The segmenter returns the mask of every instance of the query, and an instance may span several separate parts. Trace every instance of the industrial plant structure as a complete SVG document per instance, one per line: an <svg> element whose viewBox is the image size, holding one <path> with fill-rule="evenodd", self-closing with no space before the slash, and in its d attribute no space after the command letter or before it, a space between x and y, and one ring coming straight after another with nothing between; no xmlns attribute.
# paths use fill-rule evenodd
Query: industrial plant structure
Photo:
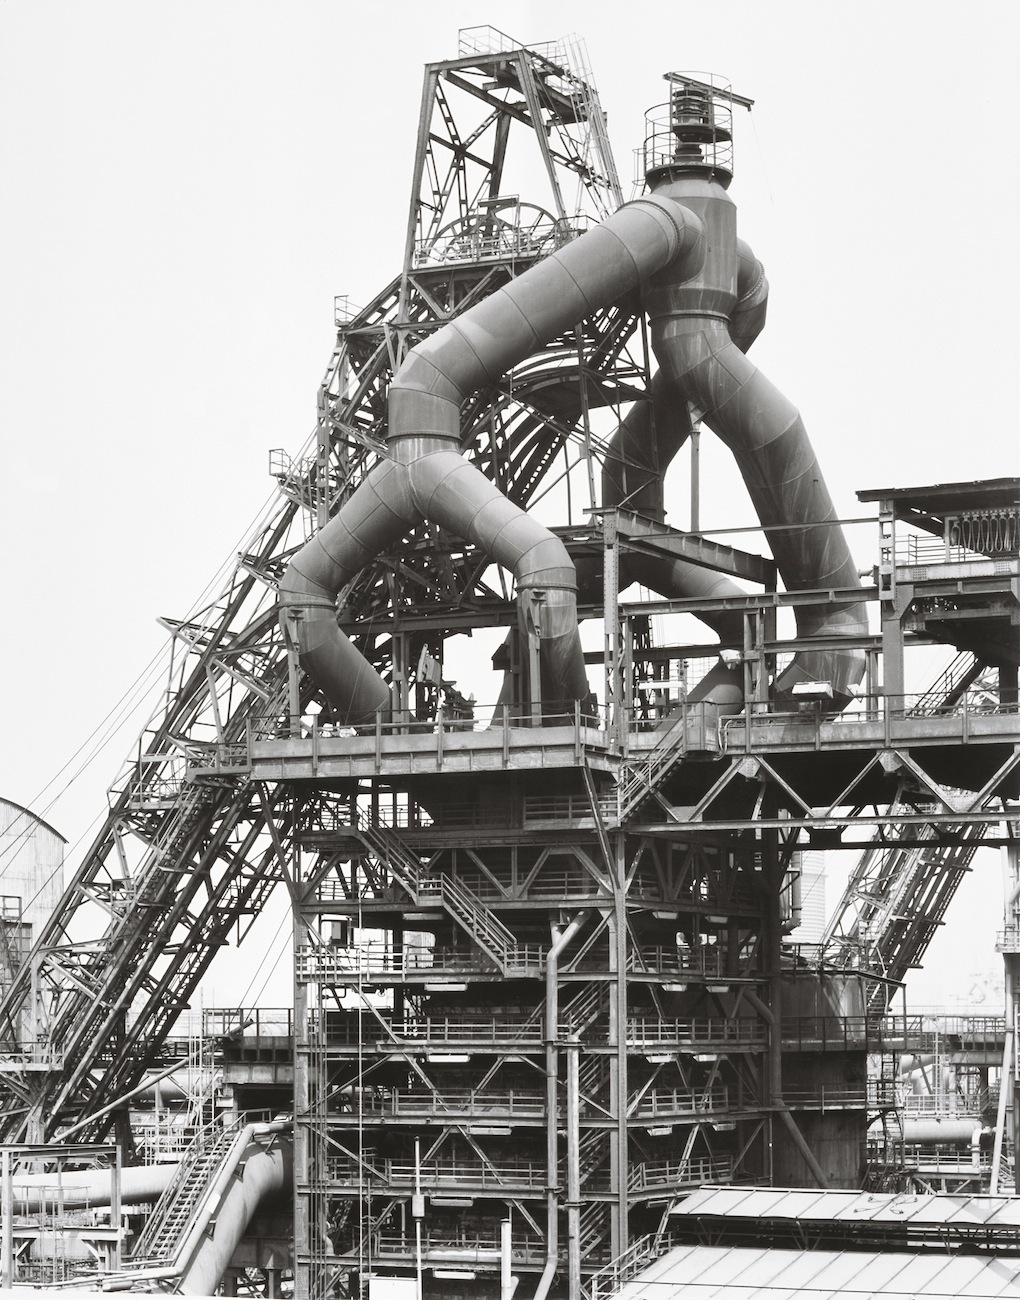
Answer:
<svg viewBox="0 0 1020 1300"><path fill-rule="evenodd" d="M906 1188L946 1116L904 1117L900 1063L916 1042L889 998L926 949L978 847L1006 845L1020 909L1017 845L1020 484L1010 479L859 491L875 522L875 568L859 575L798 411L746 357L764 323L768 285L731 200L733 115L751 102L714 80L668 72L665 104L648 114L640 196L625 204L594 85L577 43L523 47L489 28L464 31L458 58L427 65L403 265L367 308L340 312L313 440L298 456L272 455L280 495L214 601L188 621L172 622L172 685L112 794L109 816L28 955L9 959L0 1022L6 1224L45 1168L120 1169L137 1161L132 1116L153 1080L188 1063L174 1027L216 954L281 885L294 913L294 1007L282 1021L253 1008L209 1017L238 1125L196 1124L201 1138L163 1180L112 1178L104 1276L121 1284L208 1293L223 1279L274 1294L290 1274L295 1296L384 1295L601 1296L660 1247L668 1211L683 1194L708 1186ZM1011 1188L1012 1037L1001 1026L955 1045L954 1068L979 1090L1001 1074L999 1106L965 1129L961 1178L929 1171L929 1185ZM732 451L759 522L762 554L700 530L697 453L702 423ZM801 855L818 849L859 855L849 888L822 944L797 945ZM946 678L923 690L909 660L934 644L960 651ZM450 642L464 636L487 647L472 680L454 679ZM667 468L690 453L690 503L668 499ZM32 1254L13 1228L4 1237L4 1286ZM1009 975L1020 945L1014 918L1001 938ZM960 1128L943 1127L944 1145L960 1152Z"/></svg>

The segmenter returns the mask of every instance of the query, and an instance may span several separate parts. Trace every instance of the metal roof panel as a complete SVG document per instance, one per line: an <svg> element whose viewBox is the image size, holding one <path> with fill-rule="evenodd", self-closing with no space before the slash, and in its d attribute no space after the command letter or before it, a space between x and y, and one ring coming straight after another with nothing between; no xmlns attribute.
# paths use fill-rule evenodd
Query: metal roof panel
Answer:
<svg viewBox="0 0 1020 1300"><path fill-rule="evenodd" d="M688 1246L673 1249L645 1269L616 1293L619 1300L834 1300L856 1292L863 1297L905 1300L918 1296L963 1298L998 1297L1020 1300L1020 1258L937 1253L794 1251L761 1248Z"/></svg>

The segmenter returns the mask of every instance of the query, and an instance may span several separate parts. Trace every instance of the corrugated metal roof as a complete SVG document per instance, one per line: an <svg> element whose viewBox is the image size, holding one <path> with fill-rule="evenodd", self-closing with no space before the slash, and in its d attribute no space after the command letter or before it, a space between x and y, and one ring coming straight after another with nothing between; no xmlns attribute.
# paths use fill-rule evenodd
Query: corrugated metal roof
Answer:
<svg viewBox="0 0 1020 1300"><path fill-rule="evenodd" d="M924 1225L957 1224L961 1225L1020 1226L1020 1198L1006 1196L950 1194L871 1193L854 1191L827 1191L802 1189L726 1188L713 1187L697 1190L672 1207L670 1215L711 1217L793 1219L812 1222L863 1221Z"/></svg>
<svg viewBox="0 0 1020 1300"><path fill-rule="evenodd" d="M1020 1297L1020 1259L936 1253L796 1251L763 1248L690 1246L676 1248L653 1263L615 1293L617 1300L834 1300L838 1297L861 1300L873 1297L906 1298L957 1297L990 1300L995 1297Z"/></svg>

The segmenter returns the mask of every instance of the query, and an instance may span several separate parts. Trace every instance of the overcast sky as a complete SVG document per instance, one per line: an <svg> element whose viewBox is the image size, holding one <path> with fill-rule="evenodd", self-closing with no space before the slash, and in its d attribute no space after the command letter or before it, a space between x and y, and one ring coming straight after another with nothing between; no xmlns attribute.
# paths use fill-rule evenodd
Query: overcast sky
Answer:
<svg viewBox="0 0 1020 1300"><path fill-rule="evenodd" d="M269 497L268 449L298 449L314 425L316 390L333 347L333 295L364 303L399 270L423 64L456 56L458 28L488 22L529 43L577 33L584 38L627 193L646 108L664 99L663 72L684 69L723 73L756 107L738 120L734 185L741 230L765 264L772 289L768 326L754 359L800 407L841 512L860 514L855 489L1015 474L1018 460L1018 12L1015 0L975 0L968 6L888 0L707 0L702 4L451 3L222 0L0 0L0 422L4 452L0 525L9 568L3 653L6 722L0 758L0 795L35 808L75 843L85 834L145 715L140 714L84 770L76 757L166 642L156 617L184 615ZM751 508L738 500L713 527L750 523ZM871 533L853 536L860 563L874 562Z"/></svg>

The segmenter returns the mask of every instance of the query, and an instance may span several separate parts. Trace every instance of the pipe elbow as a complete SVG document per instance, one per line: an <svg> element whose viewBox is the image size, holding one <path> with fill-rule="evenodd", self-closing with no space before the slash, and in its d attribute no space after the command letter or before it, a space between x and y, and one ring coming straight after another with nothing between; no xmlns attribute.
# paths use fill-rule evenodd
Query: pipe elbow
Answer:
<svg viewBox="0 0 1020 1300"><path fill-rule="evenodd" d="M735 345L745 354L763 329L766 317L769 288L762 263L755 256L749 245L745 241L738 239L737 301L729 318L730 336Z"/></svg>
<svg viewBox="0 0 1020 1300"><path fill-rule="evenodd" d="M388 440L422 434L455 441L459 436L459 407L467 393L487 382L494 382L514 365L595 310L609 304L664 267L680 259L693 272L703 259L707 241L704 226L695 214L669 198L650 194L625 205L600 225L578 237L424 339L408 354L391 381L388 402Z"/></svg>

